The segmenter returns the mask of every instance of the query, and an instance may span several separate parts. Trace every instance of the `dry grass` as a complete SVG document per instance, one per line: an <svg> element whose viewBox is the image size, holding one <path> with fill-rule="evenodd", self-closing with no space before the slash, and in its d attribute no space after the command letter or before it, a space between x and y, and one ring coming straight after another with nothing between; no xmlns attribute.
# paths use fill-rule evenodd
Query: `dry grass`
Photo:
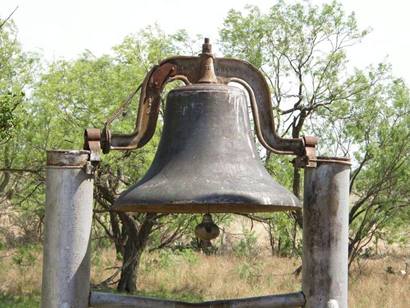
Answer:
<svg viewBox="0 0 410 308"><path fill-rule="evenodd" d="M299 281L291 273L295 269L297 262L293 260L276 258L254 259L215 256L207 257L199 254L194 261L186 262L177 257L174 264L158 270L152 270L156 267L149 265L144 267L139 283L141 289L154 293L157 286L171 293L190 293L201 299L207 299L230 298L271 294L281 292L285 290L298 290ZM148 260L145 264L155 264L156 262Z"/></svg>
<svg viewBox="0 0 410 308"><path fill-rule="evenodd" d="M395 256L391 256L380 259L374 260L366 260L360 267L356 265L351 272L349 287L349 301L350 307L366 308L375 307L410 308L410 276L403 276L398 272L405 269L405 264L406 256L399 257ZM392 267L394 274L386 272L388 267Z"/></svg>
<svg viewBox="0 0 410 308"><path fill-rule="evenodd" d="M240 297L276 293L285 290L297 289L298 281L290 274L295 267L295 263L285 259L248 260L240 258L230 257L194 255L188 257L189 261L185 261L186 256L166 256L171 260L161 261L161 257L146 257L144 261L138 284L139 288L149 293L155 293L174 294L181 298L191 298L199 300Z"/></svg>
<svg viewBox="0 0 410 308"><path fill-rule="evenodd" d="M296 278L292 273L299 264L301 260L266 256L255 258L241 258L234 256L207 256L192 253L175 255L164 253L154 253L144 255L137 287L145 294L177 299L194 300L194 301L253 296L291 292L300 290L300 277ZM349 290L349 307L360 308L406 308L410 307L410 301L408 297L410 290L410 278L402 276L399 271L405 268L406 256L390 256L375 260L361 260L360 265L355 264L351 270ZM103 254L100 260L102 267L111 267L114 255ZM93 277L94 282L100 281L110 273L94 270ZM390 265L395 274L385 271Z"/></svg>
<svg viewBox="0 0 410 308"><path fill-rule="evenodd" d="M40 294L41 286L42 252L40 247L36 247L23 252L18 250L0 251L0 294L6 294L22 296L26 296L36 294Z"/></svg>
<svg viewBox="0 0 410 308"><path fill-rule="evenodd" d="M174 253L164 251L144 255L138 282L138 287L143 294L194 301L262 295L296 291L300 290L300 279L291 274L300 263L297 259L282 258L265 256L256 258L248 258L232 256L206 256L192 252ZM355 265L351 271L349 301L350 307L359 308L364 307L369 308L375 307L409 308L410 304L408 297L410 293L410 278L398 274L399 270L404 269L405 256L390 256L382 259L362 261L360 266ZM16 251L1 252L0 260L0 294L27 296L40 293L41 283L41 249L35 249L32 254L34 258L24 256L22 264L16 265L22 260L14 257L20 253ZM116 270L111 267L119 264L111 250L106 250L93 255L93 264L92 282L97 283L108 277ZM387 273L387 266L391 266L395 274ZM36 307L29 304L17 307ZM2 303L0 295L0 308ZM26 261L32 261L29 265Z"/></svg>

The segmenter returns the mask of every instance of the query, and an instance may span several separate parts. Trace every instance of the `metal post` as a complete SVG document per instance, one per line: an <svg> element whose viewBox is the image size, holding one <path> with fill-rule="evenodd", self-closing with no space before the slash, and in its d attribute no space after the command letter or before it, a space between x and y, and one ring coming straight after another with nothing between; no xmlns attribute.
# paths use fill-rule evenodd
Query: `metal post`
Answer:
<svg viewBox="0 0 410 308"><path fill-rule="evenodd" d="M306 308L312 308L333 307L348 308L348 228L350 160L338 158L318 158L317 168L305 168L303 219L303 270L302 287L306 300Z"/></svg>
<svg viewBox="0 0 410 308"><path fill-rule="evenodd" d="M93 177L85 171L88 165L89 151L47 151L47 160L46 199L45 228L42 291L42 308L79 308L88 307L90 272L90 261L89 248L92 218L93 182Z"/></svg>

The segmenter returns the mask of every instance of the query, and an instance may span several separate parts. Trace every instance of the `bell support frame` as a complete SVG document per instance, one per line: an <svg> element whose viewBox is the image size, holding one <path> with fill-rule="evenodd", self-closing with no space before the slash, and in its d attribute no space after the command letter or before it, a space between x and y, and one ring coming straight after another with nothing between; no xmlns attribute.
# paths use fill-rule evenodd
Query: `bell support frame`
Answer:
<svg viewBox="0 0 410 308"><path fill-rule="evenodd" d="M179 307L212 307L216 306L233 307L293 307L297 306L321 308L332 307L347 308L348 281L347 266L349 175L350 160L337 158L317 158L315 149L318 139L314 137L287 139L279 137L275 130L269 88L262 74L254 67L245 61L212 57L210 41L206 40L200 57L179 57L169 58L153 68L146 77L141 87L140 102L134 133L128 134L110 134L109 127L114 117L107 121L104 129L86 129L84 151L52 151L48 153L47 192L44 251L42 307L105 307L115 304L136 304L148 307L170 306ZM257 135L263 146L275 153L296 155L296 165L309 168L305 171L304 200L304 238L302 292L248 299L230 300L192 304L93 292L89 292L90 258L89 248L92 217L93 181L94 167L100 159L101 151L106 153L112 150L129 150L142 147L153 137L158 116L161 93L166 83L177 79L187 83L223 83L236 82L242 85L249 94ZM136 90L126 102L136 95ZM67 275L74 279L67 280Z"/></svg>
<svg viewBox="0 0 410 308"><path fill-rule="evenodd" d="M212 53L212 46L206 38L202 48L202 53L198 56L181 56L169 58L152 68L142 83L137 117L134 131L129 134L112 134L109 127L113 119L107 121L105 126L100 135L99 143L103 153L107 153L111 150L130 150L143 147L152 137L155 131L160 105L161 94L166 84L175 80L182 80L185 84L200 83L218 83L227 84L231 82L239 83L245 88L249 95L255 126L255 130L259 141L267 150L277 154L296 155L295 165L299 167L316 167L316 145L318 141L317 137L307 136L300 138L282 138L276 132L272 108L271 98L268 84L260 71L248 62L242 60L227 58L215 58ZM95 146L97 132L96 129L87 129L85 135L85 148L93 151L92 146L98 152Z"/></svg>

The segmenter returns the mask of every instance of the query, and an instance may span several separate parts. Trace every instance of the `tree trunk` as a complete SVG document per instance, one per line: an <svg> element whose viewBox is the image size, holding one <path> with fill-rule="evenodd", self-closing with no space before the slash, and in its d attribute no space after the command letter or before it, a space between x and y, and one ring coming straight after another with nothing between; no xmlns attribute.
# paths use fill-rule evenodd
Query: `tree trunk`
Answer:
<svg viewBox="0 0 410 308"><path fill-rule="evenodd" d="M300 193L301 185L301 178L300 169L295 166L294 168L293 177L293 192L296 197L300 199L301 197L301 191ZM292 211L292 215L295 221L300 228L303 228L303 218L302 211L298 209L299 210Z"/></svg>
<svg viewBox="0 0 410 308"><path fill-rule="evenodd" d="M112 234L117 256L121 255L124 256L125 254L123 242L125 236L121 230L119 223L118 214L113 212L109 212Z"/></svg>
<svg viewBox="0 0 410 308"><path fill-rule="evenodd" d="M121 292L134 293L136 290L136 280L142 252L141 249L137 249L135 246L135 241L131 240L128 240L125 246L124 250L124 254L123 263L120 280L116 289Z"/></svg>
<svg viewBox="0 0 410 308"><path fill-rule="evenodd" d="M298 167L294 166L293 171L293 193L294 193L296 197L300 198L300 185L301 179L300 170Z"/></svg>
<svg viewBox="0 0 410 308"><path fill-rule="evenodd" d="M118 284L117 289L120 292L134 293L137 289L136 285L137 279L137 275L141 257L146 245L155 222L156 214L146 214L143 219L139 229L137 227L136 221L126 214L120 212L119 216L124 228L127 230L128 237L124 249L124 256L120 279Z"/></svg>
<svg viewBox="0 0 410 308"><path fill-rule="evenodd" d="M301 199L301 179L300 168L295 167L294 165L293 178L293 192L297 198ZM305 111L301 111L301 113L299 117L299 120L293 124L292 135L293 138L298 138L300 137L300 133L307 115ZM297 210L292 212L292 215L296 222L300 228L303 228L303 217L302 212L301 210Z"/></svg>
<svg viewBox="0 0 410 308"><path fill-rule="evenodd" d="M272 233L273 233L271 222L270 220L268 223L268 231L269 239L271 250L271 255L274 256L275 254L275 241L274 237Z"/></svg>

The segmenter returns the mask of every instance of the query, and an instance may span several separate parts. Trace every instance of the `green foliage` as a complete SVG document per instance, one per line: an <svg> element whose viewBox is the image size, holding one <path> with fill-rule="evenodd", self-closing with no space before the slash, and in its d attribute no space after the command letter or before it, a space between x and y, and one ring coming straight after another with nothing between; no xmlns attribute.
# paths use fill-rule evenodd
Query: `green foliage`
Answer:
<svg viewBox="0 0 410 308"><path fill-rule="evenodd" d="M160 267L164 268L168 268L174 265L173 258L174 254L170 250L166 249L160 251L160 254L158 263Z"/></svg>
<svg viewBox="0 0 410 308"><path fill-rule="evenodd" d="M317 110L343 99L351 92L354 85L346 73L346 66L348 62L346 55L346 48L355 44L367 34L368 30L359 30L354 14L346 15L341 4L335 1L319 6L313 5L309 2L288 4L284 1L278 1L266 12L261 12L256 6L248 6L246 13L231 10L225 20L223 27L220 31L221 41L224 53L229 56L238 57L249 61L264 72L270 84L275 112L279 115L276 119L278 128L282 129L281 134L288 134L297 138L304 129L304 121ZM278 117L284 114L286 121Z"/></svg>
<svg viewBox="0 0 410 308"><path fill-rule="evenodd" d="M233 248L233 250L236 256L243 257L251 258L256 256L259 254L260 250L257 245L257 238L254 231L251 231L243 229L242 232L243 236L240 240Z"/></svg>
<svg viewBox="0 0 410 308"><path fill-rule="evenodd" d="M265 167L270 174L274 177L277 182L290 190L292 189L293 173L292 175L293 170L293 166L289 162L289 157L282 156L278 155L271 155L269 159L265 161Z"/></svg>
<svg viewBox="0 0 410 308"><path fill-rule="evenodd" d="M18 267L18 272L22 279L19 279L17 285L19 293L23 293L25 287L24 283L25 277L27 273L27 269L33 266L41 250L41 246L37 244L35 245L27 244L29 245L22 245L18 247L12 257L12 262ZM21 298L21 299L17 297L15 300L19 302L20 300L24 302L26 300L30 301L30 298ZM0 302L1 304L1 299Z"/></svg>
<svg viewBox="0 0 410 308"><path fill-rule="evenodd" d="M352 259L361 253L367 244L382 239L389 241L394 240L406 242L406 236L400 236L406 228L409 216L410 192L408 185L410 170L409 160L410 148L407 141L410 135L409 124L410 99L409 90L401 80L394 79L390 74L390 66L380 65L368 72L356 71L357 80L354 87L367 90L354 92L349 99L335 104L331 110L323 110L315 120L314 130L321 131L329 152L349 153L353 154L353 167L350 188L353 202L350 212L350 250Z"/></svg>
<svg viewBox="0 0 410 308"><path fill-rule="evenodd" d="M301 230L298 229L292 217L287 213L274 213L268 222L270 228L268 229L271 234L272 239L271 244L272 253L281 256L302 256L302 239Z"/></svg>
<svg viewBox="0 0 410 308"><path fill-rule="evenodd" d="M178 52L183 46L187 37L186 32L180 31L172 35L167 35L157 27L150 27L124 39L123 43L113 48L114 54L95 57L90 51L85 51L78 59L70 61L60 60L51 63L45 71L37 77L37 81L29 92L30 96L26 98L21 94L25 84L31 80L28 73L34 64L32 60L23 63L24 58L15 40L13 44L9 38L2 45L2 55L10 70L10 74L5 70L0 77L0 97L3 103L1 107L1 134L8 134L9 140L1 149L4 153L1 167L20 171L7 173L0 187L11 208L19 210L16 223L25 231L31 230L33 239L44 214L44 162L46 149L82 149L84 129L88 127L102 128L106 120L133 89L139 85L149 69L165 57ZM114 197L127 185L134 182L145 173L153 158L161 130L157 130L151 143L147 144L143 149L129 153L112 153L105 155L99 169L96 198L98 206L107 201L98 194L101 188L109 187L110 196ZM134 103L120 121L113 122L113 131L125 133L133 131L137 109ZM110 218L102 213L100 221L110 224ZM7 75L14 76L15 85L11 88L10 78L6 79ZM96 226L94 230L97 236L105 233ZM6 61L10 59L23 59L19 62ZM10 32L2 31L2 38ZM20 103L24 97L24 104ZM161 120L157 126L161 127Z"/></svg>
<svg viewBox="0 0 410 308"><path fill-rule="evenodd" d="M261 273L262 273L263 268L262 263L255 260L247 260L241 263L240 263L237 269L240 279L246 280L250 285L254 285L256 288L262 275Z"/></svg>
<svg viewBox="0 0 410 308"><path fill-rule="evenodd" d="M0 307L5 308L30 308L39 307L40 303L40 295L16 295L0 294Z"/></svg>
<svg viewBox="0 0 410 308"><path fill-rule="evenodd" d="M14 130L18 124L19 120L15 115L14 111L18 106L21 100L21 96L19 95L17 96L10 93L5 94L1 94L0 97L0 140L6 140L13 134Z"/></svg>
<svg viewBox="0 0 410 308"><path fill-rule="evenodd" d="M136 34L126 36L122 43L120 45L113 47L116 59L122 63L127 64L132 64L139 67L144 67L147 72L153 66L151 65L157 64L159 61L171 56L185 54L195 54L199 52L199 50L195 51L192 48L196 40L190 38L186 30L180 30L172 34L168 34L161 30L157 24L147 27Z"/></svg>
<svg viewBox="0 0 410 308"><path fill-rule="evenodd" d="M26 245L18 247L15 253L12 258L13 262L17 265L23 268L23 267L32 266L32 265L36 259L36 255L38 255L38 250L40 249L38 245Z"/></svg>
<svg viewBox="0 0 410 308"><path fill-rule="evenodd" d="M188 263L193 265L198 262L198 254L191 249L187 249L175 250L169 249L163 249L159 250L158 257L156 258L149 258L145 261L141 267L141 271L150 273L152 271L156 268L167 269L172 269L176 267L181 263Z"/></svg>
<svg viewBox="0 0 410 308"><path fill-rule="evenodd" d="M32 55L23 52L17 40L17 31L13 22L9 19L0 30L0 65L1 69L0 80L0 145L10 138L15 132L16 127L21 119L18 108L25 102L24 97L24 93L28 85L32 82L34 65L37 59Z"/></svg>
<svg viewBox="0 0 410 308"><path fill-rule="evenodd" d="M222 48L226 54L248 60L263 71L270 84L274 111L277 115L276 125L281 135L297 138L303 133L320 136L319 153L332 156L352 154L354 163L351 182L352 206L350 213L351 234L350 241L351 258L355 256L373 239L390 237L405 226L409 216L409 148L407 140L409 136L409 91L402 81L394 79L390 74L389 64L382 64L362 70L349 70L349 62L346 54L348 47L358 43L369 31L359 29L354 14L347 15L340 3L335 1L318 6L309 2L289 4L284 1L277 1L268 12L261 12L257 7L249 6L246 12L231 10L224 22L224 26L220 31ZM280 218L269 223L269 231L272 236L273 246L277 246L280 238L285 251L300 251L300 237L297 231L288 232L289 222L285 217L283 225ZM266 161L267 169L286 186L291 187L298 196L301 184L299 172L283 164L283 159L272 157Z"/></svg>
<svg viewBox="0 0 410 308"><path fill-rule="evenodd" d="M350 218L354 232L354 247L359 251L365 243L376 235L374 230L390 230L385 235L401 231L407 226L410 212L410 191L408 183L410 176L410 147L408 141L410 134L410 97L408 88L399 80L392 80L383 87L383 89L369 97L371 99L362 99L358 107L353 106L352 117L346 125L359 149L356 153L358 164L357 168L353 171L352 191L358 198L351 209ZM365 127L364 123L372 123Z"/></svg>
<svg viewBox="0 0 410 308"><path fill-rule="evenodd" d="M27 202L28 198L33 190L37 190L36 185L24 170L35 166L36 154L31 152L32 148L26 138L27 134L33 134L34 129L31 125L30 100L25 94L31 92L33 80L36 76L38 60L35 55L23 52L17 38L17 31L12 20L8 20L0 30L0 65L1 69L0 80L0 169L4 170L0 174L0 202L2 206L2 214L8 214L8 219L14 227L23 229L35 224L37 220L24 220L28 217L22 217L23 208L29 203L35 203L35 198ZM13 238L8 226L0 226L0 239L8 246ZM22 237L35 238L34 232L29 234L24 232ZM19 170L17 175L9 170Z"/></svg>

